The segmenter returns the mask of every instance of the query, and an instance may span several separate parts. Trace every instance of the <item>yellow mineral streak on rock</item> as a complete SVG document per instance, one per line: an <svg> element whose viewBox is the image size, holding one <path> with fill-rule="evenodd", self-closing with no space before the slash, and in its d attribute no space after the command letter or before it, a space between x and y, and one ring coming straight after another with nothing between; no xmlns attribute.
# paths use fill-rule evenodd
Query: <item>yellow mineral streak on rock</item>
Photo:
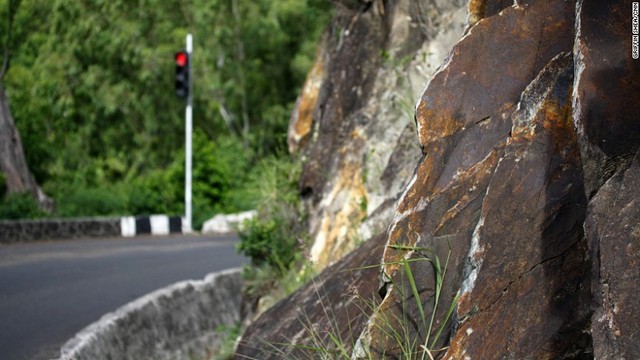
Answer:
<svg viewBox="0 0 640 360"><path fill-rule="evenodd" d="M461 121L433 110L429 106L424 99L418 104L417 111L417 117L419 141L422 146L453 135L458 132L464 129L464 125Z"/></svg>
<svg viewBox="0 0 640 360"><path fill-rule="evenodd" d="M480 20L485 17L485 13L487 4L487 0L470 0L468 4L468 17L467 19L468 27L472 26Z"/></svg>
<svg viewBox="0 0 640 360"><path fill-rule="evenodd" d="M314 60L313 66L308 74L291 117L288 132L288 148L290 153L296 153L303 147L311 132L313 124L313 114L318 98L319 90L325 78L325 60L326 56L325 51L326 46L320 44Z"/></svg>
<svg viewBox="0 0 640 360"><path fill-rule="evenodd" d="M340 258L354 248L357 242L357 231L360 221L367 214L361 203L366 202L366 192L363 180L361 167L354 163L348 163L341 168L330 192L323 200L323 207L320 228L314 240L310 253L310 258L317 269L322 269Z"/></svg>

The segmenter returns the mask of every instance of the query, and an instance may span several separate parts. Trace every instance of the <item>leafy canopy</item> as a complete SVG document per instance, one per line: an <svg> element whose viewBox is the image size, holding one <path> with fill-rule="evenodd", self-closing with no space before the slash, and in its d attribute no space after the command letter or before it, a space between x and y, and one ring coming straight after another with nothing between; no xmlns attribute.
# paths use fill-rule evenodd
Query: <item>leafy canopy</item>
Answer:
<svg viewBox="0 0 640 360"><path fill-rule="evenodd" d="M250 206L252 202L230 194L244 186L249 169L261 158L283 152L289 114L313 57L317 38L329 19L330 2L322 0L136 0L51 0L11 0L15 13L10 65L4 84L16 124L21 134L28 162L37 180L60 203L62 215L91 215L92 208L85 200L102 196L91 195L94 188L119 193L107 207L110 213L142 211L181 213L183 180L179 170L183 161L184 103L174 95L174 53L184 47L185 35L190 32L194 35L193 75L194 80L194 119L197 130L194 145L194 203L205 212L236 210ZM7 19L7 0L0 0L0 19Z"/></svg>

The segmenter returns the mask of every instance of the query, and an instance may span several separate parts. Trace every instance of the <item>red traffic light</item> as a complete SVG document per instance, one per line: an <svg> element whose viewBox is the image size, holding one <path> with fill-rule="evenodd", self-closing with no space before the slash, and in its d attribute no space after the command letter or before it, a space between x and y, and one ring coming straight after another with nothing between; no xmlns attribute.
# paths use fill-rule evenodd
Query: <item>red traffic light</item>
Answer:
<svg viewBox="0 0 640 360"><path fill-rule="evenodd" d="M186 51L180 51L175 53L176 71L175 84L175 88L177 96L184 98L188 98L189 94L189 71L190 73L189 56Z"/></svg>
<svg viewBox="0 0 640 360"><path fill-rule="evenodd" d="M186 52L182 51L177 53L176 52L175 57L176 65L182 67L184 67L188 65L188 56Z"/></svg>

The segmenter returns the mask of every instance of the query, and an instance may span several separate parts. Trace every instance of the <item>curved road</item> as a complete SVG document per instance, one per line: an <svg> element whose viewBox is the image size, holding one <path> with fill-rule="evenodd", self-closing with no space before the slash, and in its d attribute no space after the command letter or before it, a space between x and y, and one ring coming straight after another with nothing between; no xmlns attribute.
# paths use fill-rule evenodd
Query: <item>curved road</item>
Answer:
<svg viewBox="0 0 640 360"><path fill-rule="evenodd" d="M59 357L59 347L79 331L105 314L145 294L178 281L202 278L208 273L238 266L247 261L236 253L235 247L237 240L236 235L212 236L179 236L76 240L6 245L0 245L0 360L50 359Z"/></svg>

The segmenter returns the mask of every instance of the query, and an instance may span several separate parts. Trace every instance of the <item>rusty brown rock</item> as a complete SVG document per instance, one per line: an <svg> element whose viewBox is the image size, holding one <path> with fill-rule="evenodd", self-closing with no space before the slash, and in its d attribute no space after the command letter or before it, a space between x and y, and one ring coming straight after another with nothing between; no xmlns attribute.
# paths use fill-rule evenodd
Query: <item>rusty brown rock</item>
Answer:
<svg viewBox="0 0 640 360"><path fill-rule="evenodd" d="M514 1L512 0L470 0L468 4L469 13L468 16L468 25L471 26L475 25L479 20L498 14L502 10L508 7L513 5Z"/></svg>
<svg viewBox="0 0 640 360"><path fill-rule="evenodd" d="M511 116L523 90L554 55L561 51L570 51L573 7L562 1L555 1L551 3L509 8L498 15L479 22L461 42L453 48L447 64L434 77L425 91L418 106L416 119L424 156L411 183L399 203L396 218L389 232L388 244L383 257L384 271L389 281L391 290L370 322L362 342L381 357L402 356L400 345L385 328L389 318L400 319L407 315L415 320L418 306L406 288L394 285L405 283L406 273L401 261L422 256L415 248L440 249L431 255L443 261L449 254L442 242L451 243L450 284L459 284L464 256L469 250L470 243L488 185L498 163L512 127ZM412 270L425 307L433 306L434 275L430 262L412 262ZM424 341L427 335L419 322L411 329L410 340ZM442 290L442 304L450 304L458 288L454 285ZM436 319L443 319L448 306L436 308ZM497 79L491 75L494 68L501 68L501 75ZM444 345L447 339L443 338L436 345ZM533 43L536 51L530 51ZM433 326L432 333L439 327Z"/></svg>
<svg viewBox="0 0 640 360"><path fill-rule="evenodd" d="M593 339L594 357L601 359L627 359L640 358L640 320L638 316L640 305L635 294L640 283L639 261L640 225L638 182L640 177L637 152L640 147L640 125L637 112L640 106L640 61L632 59L630 29L632 13L628 2L580 0L577 6L577 24L575 45L576 71L576 82L574 94L574 119L578 134L585 175L586 193L592 198L585 227L591 252L593 280L592 285L595 312L592 319L591 331Z"/></svg>
<svg viewBox="0 0 640 360"><path fill-rule="evenodd" d="M594 280L592 289L595 297L597 309L592 318L592 332L595 357L599 359L640 359L640 304L637 293L640 282L640 152L630 165L623 166L597 193L591 201L585 227L592 255Z"/></svg>
<svg viewBox="0 0 640 360"><path fill-rule="evenodd" d="M357 238L357 227L353 224L358 224L366 214L362 207L362 202L366 200L362 174L359 162L350 157L346 157L345 162L339 169L329 191L325 195L323 200L330 204L339 204L339 206L332 206L328 211L324 212L317 229L315 240L310 250L310 258L316 264L316 268L321 268L335 261L354 249L355 241L349 242L344 240ZM354 144L361 144L363 140L354 136L352 140Z"/></svg>
<svg viewBox="0 0 640 360"><path fill-rule="evenodd" d="M570 50L573 42L574 1L538 1L529 6L516 6L505 9L501 14L489 18L473 27L453 50L449 57L449 64L433 77L417 108L417 123L420 142L422 146L439 139L446 138L465 129L475 123L496 115L516 102L519 95L550 59L561 52ZM495 71L499 71L500 76L495 76Z"/></svg>
<svg viewBox="0 0 640 360"><path fill-rule="evenodd" d="M303 162L300 187L309 216L310 232L313 244L310 251L311 259L319 270L337 260L351 249L359 238L363 240L386 229L390 223L393 206L408 181L421 153L414 134L413 121L413 104L427 80L453 45L462 36L464 16L463 2L437 1L433 4L404 0L390 2L374 1L359 2L362 6L351 6L343 2L337 8L326 42L322 46L324 76L316 96L312 90L301 96L289 134L290 144L296 149L296 139L300 139L301 155ZM432 20L447 24L441 29L427 27Z"/></svg>
<svg viewBox="0 0 640 360"><path fill-rule="evenodd" d="M352 10L347 8L337 8L334 20L335 24L329 34L328 48L330 60L326 67L327 78L320 90L316 106L317 138L310 146L307 156L309 160L304 164L300 184L303 194L311 198L313 204L317 205L322 200L323 190L329 180L326 174L336 170L342 160L340 156L332 156L346 145L351 147L352 142L349 136L358 125L356 121L347 121L347 116L354 114L362 107L371 89L381 60L380 49L384 47L385 36L384 25L384 18L376 15L371 11ZM353 149L357 151L357 146L353 145ZM359 41L367 37L367 41ZM348 29L348 33L342 32Z"/></svg>
<svg viewBox="0 0 640 360"><path fill-rule="evenodd" d="M508 0L488 0L485 7L484 12L484 17L489 17L497 14L501 11L513 5L514 1Z"/></svg>
<svg viewBox="0 0 640 360"><path fill-rule="evenodd" d="M310 253L317 269L321 269L338 259L353 248L353 243L348 243L348 239L355 239L354 233L357 229L357 220L363 218L361 204L366 203L364 192L362 165L365 137L363 128L369 119L358 111L364 106L372 90L381 61L380 49L385 47L387 17L364 3L358 1L348 6L338 6L325 43L324 78L319 88L312 115L311 138L302 148L303 166L300 182L300 190L309 213L310 231L313 243Z"/></svg>
<svg viewBox="0 0 640 360"><path fill-rule="evenodd" d="M526 89L513 117L512 133L502 158L494 173L482 206L481 218L474 232L469 256L471 267L462 286L457 312L458 326L445 359L475 358L554 359L582 355L589 351L589 338L585 332L591 314L588 305L588 264L582 227L586 206L579 153L571 117L571 98L573 79L573 63L569 53L555 58ZM498 333L509 336L489 336Z"/></svg>
<svg viewBox="0 0 640 360"><path fill-rule="evenodd" d="M298 152L302 148L304 148L311 134L313 123L313 112L317 103L320 88L325 78L325 70L327 58L326 49L327 36L324 35L319 43L312 68L308 74L291 116L287 137L289 152L293 154Z"/></svg>
<svg viewBox="0 0 640 360"><path fill-rule="evenodd" d="M640 105L640 61L631 59L631 10L629 1L608 1L586 0L578 2L578 14L575 44L576 72L576 83L574 97L574 117L580 140L581 153L584 160L586 189L589 197L615 172L619 164L631 158L640 147L640 124L638 112Z"/></svg>
<svg viewBox="0 0 640 360"><path fill-rule="evenodd" d="M344 336L351 358L412 358L428 336L441 359L640 359L640 305L635 294L640 283L640 123L636 113L640 107L640 62L630 60L630 7L624 1L519 1L509 7L505 1L471 1L481 18L460 41L428 84L418 104L416 122L422 155L411 179L392 179L405 176L406 166L384 162L386 178L377 185L388 192L409 181L399 196L390 228L329 269L316 281L266 313L247 332L239 352L260 359L266 344L285 343L272 358L317 358L316 354L290 344L313 345L308 328L331 330ZM385 36L404 38L402 25L372 18L384 12L374 11L370 14L342 13L342 24L373 42L373 46L351 43L353 54L335 44L335 54L345 51L333 64L319 94L314 117L320 131L306 154L309 158L302 181L311 201L331 209L321 227L331 234L354 219L348 214L360 214L350 201L372 193L371 182L365 179L363 159L411 161L412 153L408 150L379 157L369 156L369 145L385 127L374 118L395 105L395 98L379 96L380 76L374 69L389 64L370 59L376 46L385 46ZM362 297L382 295L382 301L360 318L351 311L358 305L350 301L349 282ZM407 134L414 130L405 126L392 138L400 148L413 149ZM438 268L432 265L437 258L444 286L435 305ZM341 315L337 330L327 320L327 310ZM331 291L318 298L317 283ZM445 323L450 304L456 305L452 319ZM381 263L380 283L376 269L360 267ZM387 209L395 203L393 193L383 203ZM368 37L366 29L388 29ZM345 99L350 90L365 95ZM351 69L354 58L365 68ZM401 45L397 53L411 53ZM393 15L393 5L383 13ZM394 35L383 32L395 27ZM324 344L332 352L336 345ZM435 322L429 329L432 312Z"/></svg>
<svg viewBox="0 0 640 360"><path fill-rule="evenodd" d="M337 344L330 339L334 335L345 347L344 351L349 353L379 298L378 262L384 246L384 237L379 236L372 239L334 265L329 267L314 280L297 291L288 298L274 305L247 329L240 342L235 355L234 359L315 359L324 356L331 358L340 358L341 354Z"/></svg>

